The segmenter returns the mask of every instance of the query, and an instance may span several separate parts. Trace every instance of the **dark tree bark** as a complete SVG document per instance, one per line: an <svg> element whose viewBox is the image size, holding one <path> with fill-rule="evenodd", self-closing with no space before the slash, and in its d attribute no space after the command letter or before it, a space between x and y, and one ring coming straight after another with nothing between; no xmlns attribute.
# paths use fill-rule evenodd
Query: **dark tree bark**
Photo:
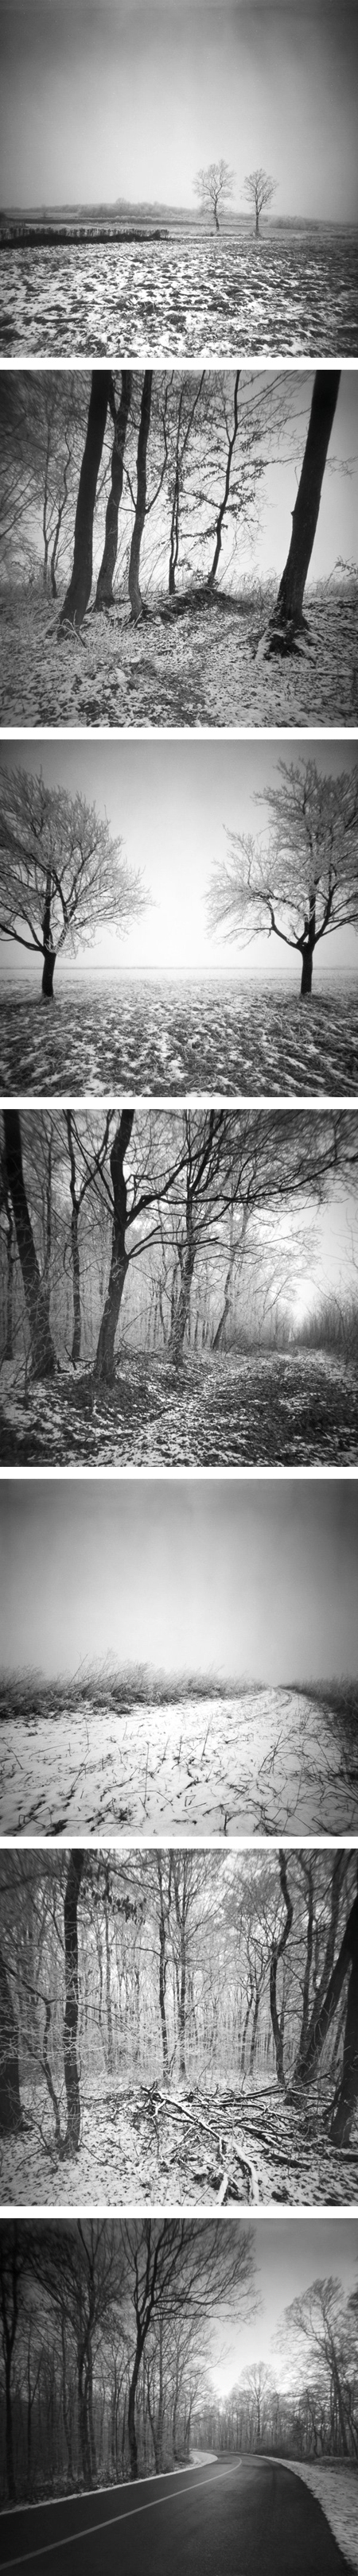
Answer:
<svg viewBox="0 0 358 2576"><path fill-rule="evenodd" d="M66 1111L66 1124L70 1170L71 1222L71 1244L73 1295L73 1331L71 1357L74 1368L79 1365L81 1354L81 1291L78 1220L79 1212L76 1185L76 1171L72 1132L72 1112Z"/></svg>
<svg viewBox="0 0 358 2576"><path fill-rule="evenodd" d="M19 2081L18 2036L10 1986L4 1959L0 1949L0 2132L4 2135L17 2134L22 2126L22 2116Z"/></svg>
<svg viewBox="0 0 358 2576"><path fill-rule="evenodd" d="M127 1191L123 1168L133 1126L134 1110L122 1112L110 1156L110 1166L114 1198L110 1273L106 1298L101 1323L93 1374L95 1382L111 1382L114 1374L114 1358L116 1333L128 1266L128 1255L126 1249Z"/></svg>
<svg viewBox="0 0 358 2576"><path fill-rule="evenodd" d="M65 1982L65 2005L63 2039L64 2069L67 2110L67 2126L63 2154L70 2160L78 2151L80 2140L80 2093L77 2056L77 2037L79 2000L78 1981L78 1904L85 1859L84 1850L72 1850L68 1866L64 1904Z"/></svg>
<svg viewBox="0 0 358 2576"><path fill-rule="evenodd" d="M137 495L129 565L129 595L133 619L137 620L143 615L143 609L139 579L141 545L146 513L146 501L147 479L146 469L151 410L153 370L147 370L144 374L137 453Z"/></svg>
<svg viewBox="0 0 358 2576"><path fill-rule="evenodd" d="M288 556L281 580L275 610L268 629L268 649L272 652L287 652L293 649L296 635L303 626L303 599L319 514L322 484L340 384L340 370L318 372L315 378L307 437L301 473L292 520L292 534Z"/></svg>
<svg viewBox="0 0 358 2576"><path fill-rule="evenodd" d="M283 2028L282 2013L279 2017L277 2005L277 1974L279 1962L283 1955L291 1929L293 1917L293 1906L288 1887L285 1856L282 1851L279 1856L279 1869L280 1883L285 1909L285 1918L282 1931L279 1938L273 1942L270 1961L270 2010L275 2049L278 2082L282 2087L284 2080L283 2049Z"/></svg>
<svg viewBox="0 0 358 2576"><path fill-rule="evenodd" d="M49 1321L49 1299L42 1282L35 1247L23 1174L20 1120L18 1112L6 1110L4 1114L4 1128L7 1183L14 1216L17 1245L31 1336L33 1374L39 1378L52 1378L57 1368Z"/></svg>
<svg viewBox="0 0 358 2576"><path fill-rule="evenodd" d="M51 871L49 870L47 875L44 911L42 921L43 953L44 961L42 980L42 994L45 1001L51 1001L53 997L53 986L56 957L51 928L51 910L52 884Z"/></svg>
<svg viewBox="0 0 358 2576"><path fill-rule="evenodd" d="M167 1964L166 1951L166 1929L161 1858L158 1853L157 1860L157 1870L160 1906L159 1919L159 2004L162 2038L163 2064L164 2077L168 2075L168 2042L165 2007L166 1979Z"/></svg>
<svg viewBox="0 0 358 2576"><path fill-rule="evenodd" d="M114 402L112 378L108 373L95 371L92 375L86 438L80 473L75 523L73 564L71 578L61 612L58 633L61 640L64 628L70 624L79 629L91 597L93 553L93 523L98 477L103 448L108 406L113 416Z"/></svg>
<svg viewBox="0 0 358 2576"><path fill-rule="evenodd" d="M125 443L131 402L132 386L132 376L130 372L123 371L120 403L115 418L115 428L111 464L111 488L106 511L104 550L98 578L95 604L96 610L109 609L113 604L113 579L117 556L119 511L123 488Z"/></svg>
<svg viewBox="0 0 358 2576"><path fill-rule="evenodd" d="M350 1911L340 1947L338 1958L330 1976L320 2008L312 2017L310 2034L306 2051L295 2070L295 2082L305 2086L315 2077L318 2062L348 1974L353 1973L353 2003L357 1993L358 1963L358 1894ZM351 2037L351 2019L350 2015L348 2035L348 2057L350 2063ZM358 2062L356 2051L356 2067Z"/></svg>
<svg viewBox="0 0 358 2576"><path fill-rule="evenodd" d="M334 2108L331 2129L332 2142L337 2148L349 2144L353 2119L358 2099L358 1902L357 1911L350 1929L350 1971L343 2048L343 2059L341 2079Z"/></svg>

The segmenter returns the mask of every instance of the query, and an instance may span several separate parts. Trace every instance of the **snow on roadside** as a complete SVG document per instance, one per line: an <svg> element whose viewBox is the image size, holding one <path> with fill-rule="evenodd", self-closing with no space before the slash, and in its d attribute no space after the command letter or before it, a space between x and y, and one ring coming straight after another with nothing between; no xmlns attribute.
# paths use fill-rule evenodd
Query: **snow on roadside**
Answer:
<svg viewBox="0 0 358 2576"><path fill-rule="evenodd" d="M358 2571L358 2468L351 2462L331 2460L306 2464L296 2460L285 2460L282 2464L301 2477L311 2489L323 2509L337 2543L348 2566Z"/></svg>

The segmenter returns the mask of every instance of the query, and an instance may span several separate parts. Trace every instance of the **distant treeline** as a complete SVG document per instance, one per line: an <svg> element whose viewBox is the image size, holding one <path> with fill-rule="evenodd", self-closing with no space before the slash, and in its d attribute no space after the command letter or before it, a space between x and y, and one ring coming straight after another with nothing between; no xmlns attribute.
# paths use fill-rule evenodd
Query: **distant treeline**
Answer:
<svg viewBox="0 0 358 2576"><path fill-rule="evenodd" d="M41 225L36 224L10 225L4 230L0 230L1 249L62 246L95 241L99 243L120 242L130 243L168 241L169 232L159 227L155 229L119 227L112 224L98 226L90 223L77 225L67 224L56 226L51 223Z"/></svg>

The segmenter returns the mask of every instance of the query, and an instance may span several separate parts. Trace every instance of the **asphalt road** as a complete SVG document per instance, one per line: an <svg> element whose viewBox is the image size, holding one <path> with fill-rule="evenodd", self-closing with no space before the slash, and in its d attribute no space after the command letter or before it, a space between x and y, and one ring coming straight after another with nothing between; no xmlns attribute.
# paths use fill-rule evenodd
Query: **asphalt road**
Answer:
<svg viewBox="0 0 358 2576"><path fill-rule="evenodd" d="M256 2459L218 2462L165 2478L1 2516L1 2570L29 2567L29 2576L71 2576L144 2576L216 2576L338 2576L347 2567L320 2506L302 2481L279 2464Z"/></svg>

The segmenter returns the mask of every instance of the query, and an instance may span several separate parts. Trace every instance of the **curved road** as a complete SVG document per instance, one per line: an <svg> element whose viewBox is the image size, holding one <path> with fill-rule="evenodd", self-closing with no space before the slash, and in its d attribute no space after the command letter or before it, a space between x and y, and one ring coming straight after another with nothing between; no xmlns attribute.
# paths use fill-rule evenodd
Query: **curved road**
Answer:
<svg viewBox="0 0 358 2576"><path fill-rule="evenodd" d="M259 2576L306 2576L338 2576L347 2566L321 2508L301 2479L279 2464L257 2458L228 2460L159 2479L1 2516L1 2571L29 2568L29 2576L76 2576L120 2576L166 2576L216 2576Z"/></svg>

